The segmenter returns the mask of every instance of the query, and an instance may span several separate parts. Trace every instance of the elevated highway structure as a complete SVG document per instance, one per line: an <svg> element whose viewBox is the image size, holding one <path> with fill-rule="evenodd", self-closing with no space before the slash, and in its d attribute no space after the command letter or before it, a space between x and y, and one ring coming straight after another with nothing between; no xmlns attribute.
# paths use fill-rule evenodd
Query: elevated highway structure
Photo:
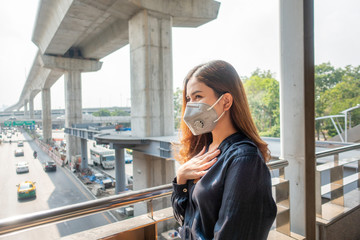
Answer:
<svg viewBox="0 0 360 240"><path fill-rule="evenodd" d="M42 116L45 141L49 141L51 137L51 104L50 87L64 74L65 86L65 126L69 127L82 121L81 72L100 71L102 64L99 60L130 43L131 68L132 110L131 124L134 136L160 136L173 134L172 85L172 27L198 27L216 18L221 4L213 0L171 0L143 1L102 0L98 1L76 0L63 1L41 0L34 28L32 40L39 49L36 55L31 69L18 102L5 110L10 111L24 107L24 113L33 119L34 106L33 99L38 93L42 92ZM67 134L68 147L67 158L80 154L80 140Z"/></svg>
<svg viewBox="0 0 360 240"><path fill-rule="evenodd" d="M24 107L24 114L30 118L34 117L34 109L33 98L41 92L42 102L43 139L48 142L51 140L51 104L50 87L64 74L65 102L65 127L70 128L82 122L81 72L100 71L102 64L101 59L128 44L130 45L131 87L131 124L133 137L148 137L169 136L174 134L173 107L172 52L172 27L198 27L217 18L220 6L219 2L212 0L103 0L96 1L82 0L69 0L63 1L41 0L34 28L32 40L39 49L35 57L32 68L23 89L18 102L6 110L11 111ZM158 158L139 152L134 154L134 160L145 168L149 167L153 170L149 176L146 172L133 180L140 182L139 188L145 188L169 182L173 176L164 178L162 172L166 171L165 166L170 163L163 158ZM68 159L83 152L87 152L85 139L66 134ZM117 155L123 156L123 148L116 148Z"/></svg>

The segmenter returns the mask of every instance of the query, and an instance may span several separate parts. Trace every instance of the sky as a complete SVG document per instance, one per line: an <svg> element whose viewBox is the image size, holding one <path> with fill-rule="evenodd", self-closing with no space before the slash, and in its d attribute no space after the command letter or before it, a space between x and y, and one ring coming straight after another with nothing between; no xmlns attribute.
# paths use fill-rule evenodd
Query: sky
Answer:
<svg viewBox="0 0 360 240"><path fill-rule="evenodd" d="M219 59L227 61L233 65L241 76L250 76L255 69L269 70L274 73L275 78L279 80L280 59L279 26L279 0L222 0L219 13L217 19L197 28L172 28L173 58L173 89L182 88L183 80L188 71L196 65L210 60ZM40 0L2 0L0 11L0 109L17 103L33 62L37 49L36 45L31 41L38 7ZM360 66L360 0L314 0L315 15L315 64L329 62L336 67L343 67L347 65ZM95 107L130 106L131 102L130 89L130 64L129 45L102 59L103 65L101 71L90 73L82 73L82 108ZM62 76L51 88L51 101L52 109L64 108L64 80ZM34 109L41 109L41 93L34 98Z"/></svg>

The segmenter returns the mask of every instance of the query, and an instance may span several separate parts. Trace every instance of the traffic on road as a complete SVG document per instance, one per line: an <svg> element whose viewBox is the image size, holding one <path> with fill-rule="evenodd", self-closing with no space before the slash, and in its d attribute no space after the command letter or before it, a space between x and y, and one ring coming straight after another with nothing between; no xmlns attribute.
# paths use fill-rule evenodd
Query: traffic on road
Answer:
<svg viewBox="0 0 360 240"><path fill-rule="evenodd" d="M50 157L41 150L25 131L15 128L1 132L2 138L0 146L0 195L1 193L0 204L2 207L0 213L0 220L7 218L41 211L95 199L91 194L74 176L69 170L56 164ZM7 236L1 236L0 239L58 239L64 236L78 232L108 224L115 221L111 215L106 212L70 221L38 228ZM35 157L34 152L37 153Z"/></svg>

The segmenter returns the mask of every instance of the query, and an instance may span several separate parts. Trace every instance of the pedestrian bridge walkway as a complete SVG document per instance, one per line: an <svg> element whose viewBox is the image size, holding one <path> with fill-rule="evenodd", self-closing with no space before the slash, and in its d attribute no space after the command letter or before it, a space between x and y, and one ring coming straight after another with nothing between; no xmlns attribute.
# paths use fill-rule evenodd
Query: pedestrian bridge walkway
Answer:
<svg viewBox="0 0 360 240"><path fill-rule="evenodd" d="M169 197L172 191L172 184L167 184L160 186L124 193L106 198L99 199L55 209L0 220L0 237L10 233L35 227L64 221L101 212L132 206L146 209L145 214L83 232L63 237L67 240L74 239L177 239L169 236L179 227L173 218ZM317 207L316 211L318 232L318 239L358 239L360 235L360 230L357 225L360 214L360 180L359 176L360 156L359 151L360 143L323 151L316 154L317 159L333 156L333 161L317 164ZM268 239L304 239L304 237L291 232L289 182L283 172L289 161L274 158L267 164L272 173L273 196L278 207L278 213ZM331 183L321 184L322 176L324 172L329 172ZM344 169L349 164L355 167L352 174L344 177ZM341 158L339 154L353 152L352 158ZM344 191L353 182L356 186L349 190Z"/></svg>

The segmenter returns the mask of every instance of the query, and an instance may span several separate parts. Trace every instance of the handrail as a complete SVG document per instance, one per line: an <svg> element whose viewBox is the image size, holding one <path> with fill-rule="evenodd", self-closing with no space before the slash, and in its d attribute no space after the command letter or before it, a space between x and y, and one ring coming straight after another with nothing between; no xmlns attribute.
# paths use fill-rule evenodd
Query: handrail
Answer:
<svg viewBox="0 0 360 240"><path fill-rule="evenodd" d="M279 160L273 160L268 163L267 166L272 170L286 167L287 165L288 167L288 161L286 160L281 159Z"/></svg>
<svg viewBox="0 0 360 240"><path fill-rule="evenodd" d="M52 223L57 223L72 219L106 211L116 208L125 206L153 199L161 198L170 195L172 192L172 184L167 184L159 186L125 193L124 193L109 197L100 199L92 200L85 202L52 209L28 214L20 215L3 219L0 219L0 236L17 231L45 225ZM271 170L284 167L288 165L287 160L276 160L268 163L267 165Z"/></svg>
<svg viewBox="0 0 360 240"><path fill-rule="evenodd" d="M124 193L118 195L100 199L92 200L85 202L43 211L11 217L0 220L0 235L9 233L37 226L40 226L51 223L56 223L75 218L105 211L115 208L121 207L153 199L164 197L171 194L172 190L172 183L160 186Z"/></svg>
<svg viewBox="0 0 360 240"><path fill-rule="evenodd" d="M336 148L319 152L315 154L316 158L320 158L324 157L329 156L340 153L353 150L360 149L360 144L352 144L352 145Z"/></svg>

